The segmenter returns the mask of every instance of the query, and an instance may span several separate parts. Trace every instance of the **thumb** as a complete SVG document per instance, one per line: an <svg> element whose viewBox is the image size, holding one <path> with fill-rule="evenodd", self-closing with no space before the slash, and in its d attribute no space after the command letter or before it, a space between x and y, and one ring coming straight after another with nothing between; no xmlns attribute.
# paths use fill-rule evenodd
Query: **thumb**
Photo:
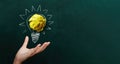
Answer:
<svg viewBox="0 0 120 64"><path fill-rule="evenodd" d="M30 37L26 36L23 44L22 47L27 47L29 39L29 38Z"/></svg>

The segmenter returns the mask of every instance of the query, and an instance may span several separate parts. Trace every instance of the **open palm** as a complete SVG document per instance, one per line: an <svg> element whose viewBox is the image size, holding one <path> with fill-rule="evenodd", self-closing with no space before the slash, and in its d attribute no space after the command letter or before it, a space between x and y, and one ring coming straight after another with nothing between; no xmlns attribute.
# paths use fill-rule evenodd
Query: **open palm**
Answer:
<svg viewBox="0 0 120 64"><path fill-rule="evenodd" d="M49 42L45 42L43 45L39 44L35 47L30 49L28 48L27 47L29 39L29 38L30 37L26 36L25 40L22 46L17 53L14 60L15 61L23 62L24 61L30 57L34 56L34 55L39 53L46 49L46 47L51 43Z"/></svg>

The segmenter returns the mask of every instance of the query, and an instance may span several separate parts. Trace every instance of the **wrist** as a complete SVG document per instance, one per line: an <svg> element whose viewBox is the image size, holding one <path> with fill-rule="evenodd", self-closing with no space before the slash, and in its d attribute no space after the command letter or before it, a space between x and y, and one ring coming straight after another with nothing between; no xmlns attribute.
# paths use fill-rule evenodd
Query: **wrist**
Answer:
<svg viewBox="0 0 120 64"><path fill-rule="evenodd" d="M16 59L15 58L13 64L22 64L22 62Z"/></svg>

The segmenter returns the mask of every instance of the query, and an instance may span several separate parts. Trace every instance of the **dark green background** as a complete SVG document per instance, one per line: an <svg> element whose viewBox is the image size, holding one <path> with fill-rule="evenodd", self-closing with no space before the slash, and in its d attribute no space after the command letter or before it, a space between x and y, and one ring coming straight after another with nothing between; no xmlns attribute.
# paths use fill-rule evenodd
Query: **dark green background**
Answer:
<svg viewBox="0 0 120 64"><path fill-rule="evenodd" d="M30 9L32 5L36 6L36 8L39 4L43 7L41 8L46 8L50 11L49 12L53 14L53 20L55 21L52 27L52 31L49 31L45 37L41 38L40 42L49 41L51 41L51 45L42 53L37 55L30 59L25 62L25 64L120 64L120 0L0 0L0 64L12 64L12 62L17 51L21 46L23 42L25 35L29 35L27 34L23 34L20 30L21 28L17 25L22 21L19 16L19 14L23 13L26 8ZM31 42L30 41L29 46L32 46L37 45Z"/></svg>

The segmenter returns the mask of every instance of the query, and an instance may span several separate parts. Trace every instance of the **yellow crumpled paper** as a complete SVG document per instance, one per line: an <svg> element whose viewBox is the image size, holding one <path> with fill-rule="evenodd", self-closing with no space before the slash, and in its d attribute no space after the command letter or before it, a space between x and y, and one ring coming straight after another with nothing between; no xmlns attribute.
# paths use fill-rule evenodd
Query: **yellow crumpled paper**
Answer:
<svg viewBox="0 0 120 64"><path fill-rule="evenodd" d="M39 14L35 14L31 16L29 20L29 25L31 29L37 31L37 32L41 32L44 28L46 25L46 18L43 16Z"/></svg>

